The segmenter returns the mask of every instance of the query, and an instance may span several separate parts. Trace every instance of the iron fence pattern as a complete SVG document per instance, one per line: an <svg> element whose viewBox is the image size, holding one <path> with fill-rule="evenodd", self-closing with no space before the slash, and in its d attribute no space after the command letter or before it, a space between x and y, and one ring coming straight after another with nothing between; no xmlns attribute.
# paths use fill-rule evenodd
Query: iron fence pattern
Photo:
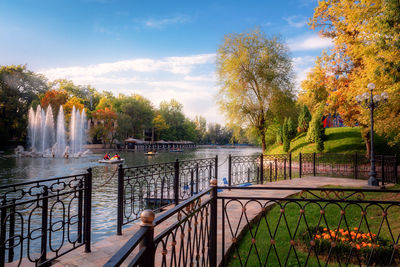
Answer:
<svg viewBox="0 0 400 267"><path fill-rule="evenodd" d="M289 175L291 170L290 163L290 155L288 154L276 154L274 155L263 155L264 177L264 181L268 181L270 182L274 181L290 179Z"/></svg>
<svg viewBox="0 0 400 267"><path fill-rule="evenodd" d="M250 182L259 181L260 173L260 165L261 159L259 154L255 156L231 156L229 161L229 165L230 169L228 172L229 178L228 176L229 185L236 185L245 183Z"/></svg>
<svg viewBox="0 0 400 267"><path fill-rule="evenodd" d="M400 232L395 226L398 220L398 214L400 210L400 201L392 199L400 194L400 190L381 191L377 190L330 188L321 189L309 188L287 188L273 189L276 190L301 190L299 194L286 198L277 198L218 196L222 204L222 243L230 239L231 248L229 254L222 260L222 266L305 266L309 265L318 266L325 266L329 264L367 266L396 266L400 264L399 244ZM245 225L248 234L244 239L239 227L240 223ZM241 214L237 213L237 207L235 214L229 213L233 206L241 206ZM240 217L239 223L235 225L230 223L231 216ZM251 221L252 216L247 213L255 212L259 214L255 221ZM248 189L237 187L231 187L231 191ZM375 196L365 197L367 192Z"/></svg>
<svg viewBox="0 0 400 267"><path fill-rule="evenodd" d="M140 228L130 240L103 266L110 267L119 266L123 264L130 266L209 266L209 250L211 199L206 197L212 190L208 189L198 194L193 196L171 209L160 214L154 221L142 217L142 223ZM154 238L154 231L159 227L163 227L159 234ZM167 227L162 226L166 223Z"/></svg>
<svg viewBox="0 0 400 267"><path fill-rule="evenodd" d="M202 203L201 197L198 197L181 207L175 211L177 221L165 230L154 239L155 247L155 266L209 266L209 256L208 252L210 217L210 200L209 198Z"/></svg>
<svg viewBox="0 0 400 267"><path fill-rule="evenodd" d="M173 203L174 195L174 185L175 165L173 161L168 163L164 163L124 168L120 164L119 175L119 188L122 192L117 193L119 198L123 197L122 205L118 205L119 210L118 214L122 216L123 220L122 224L124 225L134 221L140 217L140 213L147 208L150 208L157 211L163 207Z"/></svg>
<svg viewBox="0 0 400 267"><path fill-rule="evenodd" d="M33 264L37 266L47 265L53 260L83 245L87 246L85 251L90 252L91 183L91 169L88 173L70 176L35 181L4 186L0 187L1 201L0 254L0 265L4 266L4 262L15 262L19 265Z"/></svg>
<svg viewBox="0 0 400 267"><path fill-rule="evenodd" d="M216 178L218 157L214 158L210 158L180 161L171 162L123 168L121 164L119 168L118 185L118 221L117 230L118 234L122 234L122 226L135 221L140 218L140 213L147 208L157 212L169 205L176 204L208 188L210 179Z"/></svg>

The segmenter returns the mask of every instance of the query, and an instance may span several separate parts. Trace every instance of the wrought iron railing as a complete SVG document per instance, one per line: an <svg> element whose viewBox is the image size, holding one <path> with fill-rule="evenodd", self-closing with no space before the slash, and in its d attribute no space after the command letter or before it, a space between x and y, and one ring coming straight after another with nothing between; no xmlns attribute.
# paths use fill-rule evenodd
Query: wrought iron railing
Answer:
<svg viewBox="0 0 400 267"><path fill-rule="evenodd" d="M216 178L218 171L218 157L210 158L171 162L123 168L121 164L119 167L118 184L118 205L117 234L122 235L122 226L133 222L139 218L142 211L146 209L150 209L154 211L160 211L165 207L172 204L177 205L181 201L186 199L208 188L209 179Z"/></svg>
<svg viewBox="0 0 400 267"><path fill-rule="evenodd" d="M400 209L399 190L279 187L228 187L218 186L214 179L210 189L198 194L160 215L153 222L154 214L150 211L142 212L141 229L104 265L108 267L122 265L127 261L128 266L237 266L319 266L331 264L337 265L382 266L396 266L400 264L400 253L399 230L397 223ZM284 191L293 193L287 197L273 195L261 197L238 193L245 190L261 190L265 192ZM218 194L219 190L229 190L229 194ZM154 231L160 232L154 237ZM162 227L164 221L166 226Z"/></svg>
<svg viewBox="0 0 400 267"><path fill-rule="evenodd" d="M341 266L355 265L360 266L398 266L400 262L400 255L399 228L397 227L398 213L400 211L399 190L350 189L336 188L263 187L220 187L231 190L231 194L216 197L221 201L222 212L221 237L220 248L223 256L221 266L326 266L330 264ZM288 197L253 197L249 194L234 193L249 189L275 191L281 190L299 193ZM236 224L230 223L233 218L243 218Z"/></svg>
<svg viewBox="0 0 400 267"><path fill-rule="evenodd" d="M5 262L14 262L19 265L26 265L33 264L37 266L49 265L51 261L85 244L85 251L90 253L91 231L91 207L92 173L90 168L87 173L9 185L0 187L1 200L0 255L0 266L4 266Z"/></svg>
<svg viewBox="0 0 400 267"><path fill-rule="evenodd" d="M359 179L366 179L369 177L370 163L368 158L359 154L343 154L321 153L301 153L294 155L290 154L263 155L243 156L229 156L228 161L228 179L226 185L237 185L247 183L254 183L261 184L281 180L285 180L306 175L317 175L352 178ZM393 183L398 183L398 176L396 156L382 155L376 155L376 161L377 177L383 184L388 182Z"/></svg>
<svg viewBox="0 0 400 267"><path fill-rule="evenodd" d="M182 202L173 208L161 214L154 220L155 213L151 210L146 210L141 213L141 227L129 241L104 265L108 267L119 266L126 263L131 266L209 266L210 258L209 247L211 234L210 231L210 219L212 199L206 197L212 189L208 189ZM159 233L154 237L155 230ZM167 224L167 227L163 227L162 224Z"/></svg>

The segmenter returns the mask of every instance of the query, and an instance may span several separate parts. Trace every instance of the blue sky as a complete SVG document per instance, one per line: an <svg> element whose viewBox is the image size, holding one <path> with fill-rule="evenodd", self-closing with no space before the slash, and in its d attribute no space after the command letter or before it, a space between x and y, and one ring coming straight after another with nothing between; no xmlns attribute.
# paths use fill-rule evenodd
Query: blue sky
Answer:
<svg viewBox="0 0 400 267"><path fill-rule="evenodd" d="M225 35L231 33L239 33L259 26L268 36L279 35L289 44L298 83L303 79L322 49L327 49L331 44L330 40L322 39L306 25L307 18L311 17L317 4L317 0L257 1L155 1L84 0L78 1L48 0L15 0L0 2L0 65L19 64L27 64L29 69L43 73L50 80L58 78L68 78L81 85L90 84L98 89L127 94L138 93L150 99L156 107L160 101L174 98L183 104L185 113L192 119L196 115L202 115L210 122L224 123L224 119L215 103L215 96L218 91L218 85L215 73L215 54Z"/></svg>

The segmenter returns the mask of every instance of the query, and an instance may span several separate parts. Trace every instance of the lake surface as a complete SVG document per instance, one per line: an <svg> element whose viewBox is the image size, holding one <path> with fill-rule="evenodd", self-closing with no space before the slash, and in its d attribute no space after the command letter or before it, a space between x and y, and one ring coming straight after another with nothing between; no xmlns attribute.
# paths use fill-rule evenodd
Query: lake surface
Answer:
<svg viewBox="0 0 400 267"><path fill-rule="evenodd" d="M57 158L14 158L0 159L0 185L5 185L15 183L26 182L40 179L78 174L85 172L89 168L93 168L92 233L92 241L95 242L100 240L107 236L116 234L117 204L117 175L115 172L117 168L117 164L109 165L98 163L98 160L102 158L105 152L95 152L84 158L59 159ZM227 176L227 158L229 154L234 155L250 155L261 153L261 149L252 147L244 147L242 148L202 148L186 151L181 153L161 152L158 155L150 157L145 156L143 152L118 152L121 157L125 159L124 166L131 166L175 161L178 157L179 160L214 157L218 154L219 164L219 172L218 174L220 178ZM114 173L115 175L107 184L103 185ZM114 151L109 151L112 156Z"/></svg>

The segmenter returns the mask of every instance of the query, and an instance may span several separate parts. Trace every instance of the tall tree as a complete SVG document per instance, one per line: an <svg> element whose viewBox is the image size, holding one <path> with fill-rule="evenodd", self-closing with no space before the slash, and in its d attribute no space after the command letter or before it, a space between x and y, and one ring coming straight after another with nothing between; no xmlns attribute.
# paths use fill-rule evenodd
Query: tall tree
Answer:
<svg viewBox="0 0 400 267"><path fill-rule="evenodd" d="M320 1L310 22L312 29L319 29L321 35L332 39L334 43L328 72L334 80L329 93L328 102L329 106L336 106L340 115L344 118L347 125L353 125L357 123L364 128L363 133L368 132L369 120L368 111L361 109L355 101L355 96L367 91L367 84L373 81L376 85L376 93L389 92L389 103L376 113L376 131L391 139L395 143L400 143L400 130L398 126L400 122L400 67L400 3L396 0L355 1L349 0L331 0L329 1ZM369 134L363 134L368 153L370 149L369 144Z"/></svg>
<svg viewBox="0 0 400 267"><path fill-rule="evenodd" d="M30 106L39 104L39 100L40 96L44 95L48 88L46 80L43 76L35 73L27 69L25 65L10 66L0 66L0 143L9 141L11 139L18 141L23 141L26 135L28 110Z"/></svg>
<svg viewBox="0 0 400 267"><path fill-rule="evenodd" d="M264 33L257 29L256 30L244 33L226 35L223 43L219 48L217 54L217 71L221 87L218 97L218 102L221 109L226 115L231 124L236 124L241 126L254 128L257 135L261 140L263 152L266 148L266 143L265 138L267 127L273 121L273 117L278 114L274 112L283 109L275 107L283 103L279 99L292 98L293 78L292 64L288 52L287 46L275 37L268 39Z"/></svg>

